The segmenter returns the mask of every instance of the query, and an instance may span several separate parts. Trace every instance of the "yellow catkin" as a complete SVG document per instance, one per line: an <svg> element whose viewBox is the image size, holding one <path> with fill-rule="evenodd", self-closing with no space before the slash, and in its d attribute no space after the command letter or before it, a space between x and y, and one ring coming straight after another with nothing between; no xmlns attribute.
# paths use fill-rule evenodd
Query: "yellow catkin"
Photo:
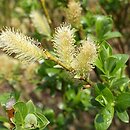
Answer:
<svg viewBox="0 0 130 130"><path fill-rule="evenodd" d="M32 38L26 36L18 31L16 31L13 29L9 28L5 28L4 31L3 29L0 35L0 48L8 54L8 55L15 54L15 58L16 58L23 62L33 62L41 60L41 58L46 57L46 56L42 50L35 45L36 41L34 39L30 39Z"/></svg>
<svg viewBox="0 0 130 130"><path fill-rule="evenodd" d="M76 27L78 27L80 24L81 13L82 9L80 3L79 2L75 2L75 0L71 0L68 4L68 8L66 10L66 14L67 22L68 22L75 26Z"/></svg>
<svg viewBox="0 0 130 130"><path fill-rule="evenodd" d="M94 44L92 40L88 39L89 40L84 40L83 39L82 44L78 51L79 51L73 61L72 66L72 67L78 75L85 77L89 72L90 71L92 70L94 63L97 57L97 48L95 44Z"/></svg>
<svg viewBox="0 0 130 130"><path fill-rule="evenodd" d="M71 25L69 25L65 23L66 24L62 24L60 27L56 28L55 34L53 40L55 51L56 55L60 61L66 65L68 67L70 67L75 53L75 49L74 44L75 43L74 34L75 30L73 29L71 29Z"/></svg>
<svg viewBox="0 0 130 130"><path fill-rule="evenodd" d="M51 32L50 27L47 20L45 16L40 14L40 12L36 11L32 11L30 16L31 16L32 21L34 26L40 34L42 34L48 37L51 37Z"/></svg>

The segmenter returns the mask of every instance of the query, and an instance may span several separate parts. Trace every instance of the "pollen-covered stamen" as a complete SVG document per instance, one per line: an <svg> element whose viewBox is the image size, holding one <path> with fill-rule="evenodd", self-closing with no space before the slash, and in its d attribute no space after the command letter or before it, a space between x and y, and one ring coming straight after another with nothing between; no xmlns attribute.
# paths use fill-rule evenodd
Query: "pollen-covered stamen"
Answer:
<svg viewBox="0 0 130 130"><path fill-rule="evenodd" d="M4 31L3 29L0 35L0 48L2 48L6 53L10 55L14 53L16 55L15 58L16 58L24 62L24 61L27 62L34 62L41 59L41 58L47 56L45 55L44 55L43 51L34 44L35 41L29 37L26 36L18 31L16 31L13 29L9 28L5 28Z"/></svg>

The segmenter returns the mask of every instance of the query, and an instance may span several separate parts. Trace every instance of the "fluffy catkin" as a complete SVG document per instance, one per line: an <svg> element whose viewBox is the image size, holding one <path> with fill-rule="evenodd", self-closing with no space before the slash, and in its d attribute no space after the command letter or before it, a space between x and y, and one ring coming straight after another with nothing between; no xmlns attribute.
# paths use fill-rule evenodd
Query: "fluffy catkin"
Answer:
<svg viewBox="0 0 130 130"><path fill-rule="evenodd" d="M46 36L51 37L51 32L50 27L47 20L45 16L40 14L40 12L36 11L32 11L30 16L31 16L32 21L34 26L40 34L42 34Z"/></svg>
<svg viewBox="0 0 130 130"><path fill-rule="evenodd" d="M71 67L71 64L75 53L75 49L74 42L75 44L74 34L75 30L73 29L71 29L71 25L69 25L65 23L66 24L62 24L60 27L56 28L55 34L53 39L54 47L56 55L60 61L64 63L67 67Z"/></svg>
<svg viewBox="0 0 130 130"><path fill-rule="evenodd" d="M85 40L83 40L82 44L78 51L79 51L74 59L72 63L72 68L75 70L76 74L84 77L87 76L88 72L92 70L94 63L97 57L97 48L95 44L94 44L92 40L88 39L87 41Z"/></svg>
<svg viewBox="0 0 130 130"><path fill-rule="evenodd" d="M71 0L68 4L68 9L67 7L66 14L67 22L69 22L70 23L76 27L78 27L80 24L81 13L82 9L80 3L79 2L75 2L75 0Z"/></svg>
<svg viewBox="0 0 130 130"><path fill-rule="evenodd" d="M29 37L26 36L18 31L16 31L13 29L9 28L5 28L4 31L3 29L0 35L0 48L8 54L11 55L11 54L15 54L15 58L16 58L24 62L34 62L41 59L42 57L46 57L46 56L43 51L34 44L37 41L35 41Z"/></svg>

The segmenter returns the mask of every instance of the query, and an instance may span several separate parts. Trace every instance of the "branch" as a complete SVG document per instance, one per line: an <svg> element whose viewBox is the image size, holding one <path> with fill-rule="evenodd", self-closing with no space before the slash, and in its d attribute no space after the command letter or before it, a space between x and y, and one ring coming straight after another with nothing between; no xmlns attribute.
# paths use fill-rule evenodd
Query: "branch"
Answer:
<svg viewBox="0 0 130 130"><path fill-rule="evenodd" d="M46 16L49 23L50 24L51 24L51 20L48 12L46 8L45 1L46 0L41 0L41 3Z"/></svg>
<svg viewBox="0 0 130 130"><path fill-rule="evenodd" d="M68 71L71 71L72 73L73 69L73 68L68 67L65 65L55 57L50 53L46 50L44 50L44 54L46 55L47 59L51 60L55 62L64 68Z"/></svg>

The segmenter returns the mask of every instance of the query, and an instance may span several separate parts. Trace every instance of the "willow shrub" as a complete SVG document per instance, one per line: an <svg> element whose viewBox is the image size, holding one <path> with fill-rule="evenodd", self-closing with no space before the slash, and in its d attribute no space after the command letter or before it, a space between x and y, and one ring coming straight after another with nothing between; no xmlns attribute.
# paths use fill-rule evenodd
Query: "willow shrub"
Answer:
<svg viewBox="0 0 130 130"><path fill-rule="evenodd" d="M41 8L37 2L38 1L28 2L24 0L19 4L25 11L26 14L30 17L36 31L34 35L40 40L42 37L53 44L53 49L51 50L38 46L41 45L40 41L31 38L25 35L16 29L9 27L2 29L0 36L0 48L7 54L15 56L14 58L18 59L22 62L27 65L33 62L39 62L39 67L37 74L42 78L38 80L37 89L41 89L45 91L49 89L52 96L56 97L57 92L61 94L62 102L57 107L61 112L57 115L52 108L42 108L34 105L32 101L24 102L19 98L20 94L15 88L11 93L5 93L0 96L0 100L1 104L7 113L7 117L3 116L0 116L0 120L3 127L1 129L27 130L32 129L38 130L49 129L47 126L50 122L50 125L53 129L64 130L68 128L68 124L77 117L78 119L78 111L90 112L93 110L95 115L94 124L96 130L107 130L111 124L115 115L122 121L129 124L129 117L127 110L130 106L130 96L129 79L125 72L126 68L126 63L130 57L127 54L113 53L113 48L109 42L112 38L122 37L121 33L117 31L113 31L113 26L114 22L111 16L101 14L101 13L96 14L89 10L86 11L86 7L87 1L85 0L80 3L73 0L68 2L64 1L55 0L52 2L56 8L63 7L66 13L64 17L66 21L61 21L61 25L54 30L52 19L47 11L44 1L40 0L43 7L45 14L44 16L37 10ZM92 71L96 76L96 80L92 80ZM45 98L41 100L46 100Z"/></svg>

